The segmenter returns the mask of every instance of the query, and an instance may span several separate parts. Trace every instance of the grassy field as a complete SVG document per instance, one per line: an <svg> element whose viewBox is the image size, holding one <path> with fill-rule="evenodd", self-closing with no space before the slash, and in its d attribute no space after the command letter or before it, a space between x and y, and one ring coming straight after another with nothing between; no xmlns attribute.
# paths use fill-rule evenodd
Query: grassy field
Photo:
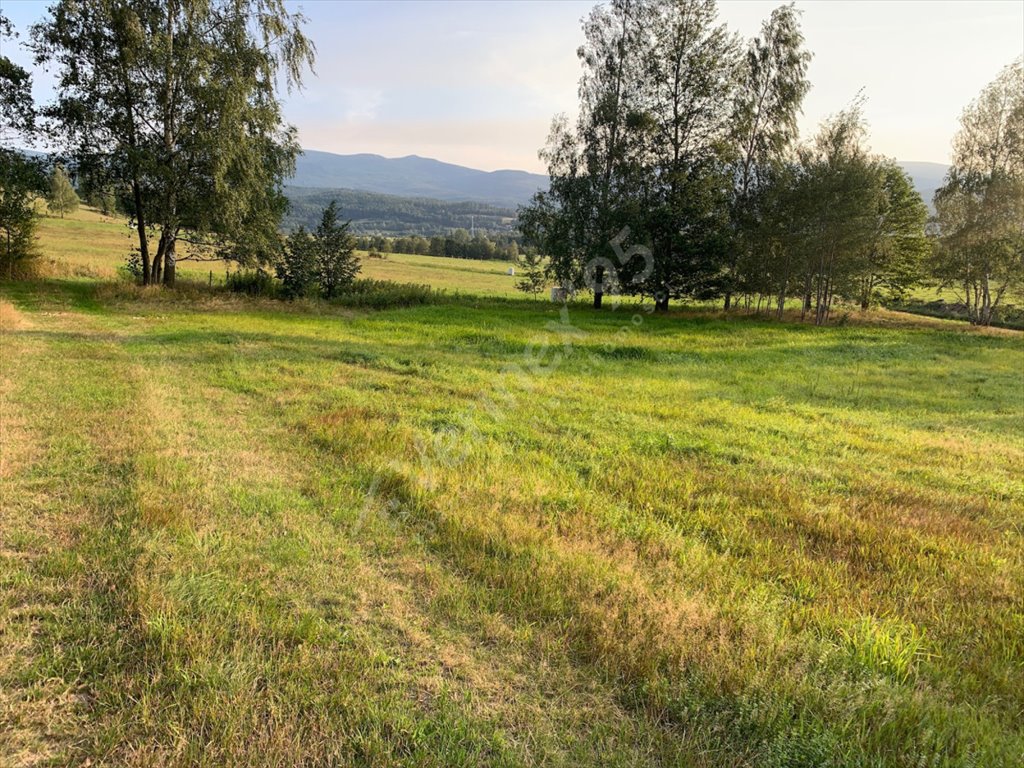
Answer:
<svg viewBox="0 0 1024 768"><path fill-rule="evenodd" d="M697 313L657 317L631 306L604 312L499 297L502 275L474 265L410 261L407 273L395 257L373 266L483 296L371 313L239 298L214 291L142 289L78 278L0 285L0 765L340 765L1017 766L1024 751L1024 336L1010 331L977 332L962 324L876 312L827 328ZM64 252L88 257L70 234Z"/></svg>
<svg viewBox="0 0 1024 768"><path fill-rule="evenodd" d="M96 210L83 207L64 218L46 216L40 220L39 234L40 246L50 271L56 275L111 280L116 279L136 241L134 232L123 219L104 216ZM515 289L517 277L508 275L509 262L456 259L408 254L386 254L384 259L371 259L363 252L361 277L426 285L449 292L488 296L508 296L523 295ZM224 283L225 263L184 260L179 261L178 274L184 281ZM189 250L183 246L186 256Z"/></svg>

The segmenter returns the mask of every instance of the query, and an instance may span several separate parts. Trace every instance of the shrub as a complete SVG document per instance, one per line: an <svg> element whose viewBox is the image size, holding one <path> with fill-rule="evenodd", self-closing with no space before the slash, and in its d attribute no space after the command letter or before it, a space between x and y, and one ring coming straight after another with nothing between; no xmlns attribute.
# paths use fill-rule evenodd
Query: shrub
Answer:
<svg viewBox="0 0 1024 768"><path fill-rule="evenodd" d="M443 295L443 292L433 289L429 285L401 284L378 280L366 279L357 279L347 286L332 299L332 303L343 306L380 309L392 307L405 307L438 303Z"/></svg>
<svg viewBox="0 0 1024 768"><path fill-rule="evenodd" d="M228 290L237 293L241 293L256 296L263 296L274 297L280 293L279 283L268 273L260 268L253 270L245 270L226 274L225 283Z"/></svg>
<svg viewBox="0 0 1024 768"><path fill-rule="evenodd" d="M117 269L119 277L127 282L141 283L143 279L143 273L141 255L137 250L133 250L128 257L125 264Z"/></svg>
<svg viewBox="0 0 1024 768"><path fill-rule="evenodd" d="M337 205L333 202L324 210L320 225L310 234L302 226L287 238L284 254L277 270L287 296L293 298L318 295L330 299L354 280L361 266L354 250L355 241L348 231L349 223L339 224L337 218Z"/></svg>
<svg viewBox="0 0 1024 768"><path fill-rule="evenodd" d="M519 256L516 263L522 271L522 275L516 284L516 288L522 292L532 294L536 297L540 295L548 284L545 261L532 247Z"/></svg>
<svg viewBox="0 0 1024 768"><path fill-rule="evenodd" d="M28 279L38 275L39 253L36 243L36 217L29 211L21 211L9 218L0 218L0 278L9 279Z"/></svg>

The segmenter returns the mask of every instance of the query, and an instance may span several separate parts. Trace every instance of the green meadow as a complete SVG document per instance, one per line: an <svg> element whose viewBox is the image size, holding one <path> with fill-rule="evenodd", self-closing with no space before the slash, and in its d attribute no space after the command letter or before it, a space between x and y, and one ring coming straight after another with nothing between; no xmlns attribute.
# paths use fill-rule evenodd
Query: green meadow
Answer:
<svg viewBox="0 0 1024 768"><path fill-rule="evenodd" d="M64 218L49 215L40 219L39 239L46 270L54 276L91 278L109 281L116 279L135 243L135 233L125 221L106 216L91 208L83 207ZM523 296L515 287L518 276L508 275L508 268L517 268L508 262L456 259L408 254L386 254L379 259L362 252L362 277L423 285L449 292L486 296ZM193 260L186 244L177 271L185 281L223 285L226 271L225 263ZM37 209L42 213L44 205L39 202Z"/></svg>
<svg viewBox="0 0 1024 768"><path fill-rule="evenodd" d="M242 297L204 286L208 264L179 273L199 283L172 291L136 288L114 279L130 243L122 225L87 211L67 220L44 219L40 236L54 276L29 283L0 283L0 763L6 765L487 766L1017 766L1024 747L1024 334L881 311L850 313L829 327L691 309L657 317L633 301L600 312L517 297L506 264L392 255L365 261L365 275L445 289L432 304L371 311Z"/></svg>

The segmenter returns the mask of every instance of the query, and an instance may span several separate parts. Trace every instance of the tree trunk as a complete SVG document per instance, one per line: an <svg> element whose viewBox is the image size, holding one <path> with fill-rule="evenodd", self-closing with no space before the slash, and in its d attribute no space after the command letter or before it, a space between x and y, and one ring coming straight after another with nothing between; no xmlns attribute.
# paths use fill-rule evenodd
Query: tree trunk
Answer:
<svg viewBox="0 0 1024 768"><path fill-rule="evenodd" d="M603 296L603 288L604 266L596 266L595 275L594 292L593 305L594 309L601 309Z"/></svg>
<svg viewBox="0 0 1024 768"><path fill-rule="evenodd" d="M133 181L133 195L135 206L135 214L142 266L143 285L150 285L150 270L151 266L145 220L143 212L141 190L137 179Z"/></svg>
<svg viewBox="0 0 1024 768"><path fill-rule="evenodd" d="M982 308L979 314L980 318L980 324L984 326L990 325L992 317L992 308L991 295L989 285L989 275L984 274L982 284Z"/></svg>
<svg viewBox="0 0 1024 768"><path fill-rule="evenodd" d="M730 291L726 291L724 299L724 311L729 311L731 304L731 299L732 295Z"/></svg>
<svg viewBox="0 0 1024 768"><path fill-rule="evenodd" d="M150 279L151 283L155 285L161 282L162 267L164 254L166 247L166 242L162 231L158 244L157 250L154 256L151 270Z"/></svg>
<svg viewBox="0 0 1024 768"><path fill-rule="evenodd" d="M163 284L171 288L175 285L176 271L176 238L171 236L164 254L164 267Z"/></svg>

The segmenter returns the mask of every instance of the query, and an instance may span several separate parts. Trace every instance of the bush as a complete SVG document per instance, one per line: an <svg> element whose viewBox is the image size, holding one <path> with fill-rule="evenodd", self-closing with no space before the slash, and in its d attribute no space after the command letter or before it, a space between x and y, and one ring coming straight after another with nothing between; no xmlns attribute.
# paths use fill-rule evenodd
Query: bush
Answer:
<svg viewBox="0 0 1024 768"><path fill-rule="evenodd" d="M119 277L125 281L141 284L143 279L143 273L141 255L137 250L133 250L131 254L127 257L126 263L117 269Z"/></svg>
<svg viewBox="0 0 1024 768"><path fill-rule="evenodd" d="M36 242L36 217L30 213L13 217L10 221L0 221L0 279L28 279L38 276L39 269L39 253Z"/></svg>
<svg viewBox="0 0 1024 768"><path fill-rule="evenodd" d="M401 284L378 280L366 279L357 279L345 287L332 299L332 303L343 306L379 309L394 307L405 307L438 303L443 296L442 292L425 285Z"/></svg>
<svg viewBox="0 0 1024 768"><path fill-rule="evenodd" d="M285 294L290 298L316 296L331 299L353 281L360 269L360 262L354 251L355 240L348 232L349 222L338 224L337 207L333 201L324 211L320 225L311 234L301 227L289 235L286 242L283 256L277 267L278 276L282 281Z"/></svg>
<svg viewBox="0 0 1024 768"><path fill-rule="evenodd" d="M260 268L255 270L245 270L227 274L225 280L226 288L232 292L258 296L277 297L280 293L280 284L268 273Z"/></svg>

